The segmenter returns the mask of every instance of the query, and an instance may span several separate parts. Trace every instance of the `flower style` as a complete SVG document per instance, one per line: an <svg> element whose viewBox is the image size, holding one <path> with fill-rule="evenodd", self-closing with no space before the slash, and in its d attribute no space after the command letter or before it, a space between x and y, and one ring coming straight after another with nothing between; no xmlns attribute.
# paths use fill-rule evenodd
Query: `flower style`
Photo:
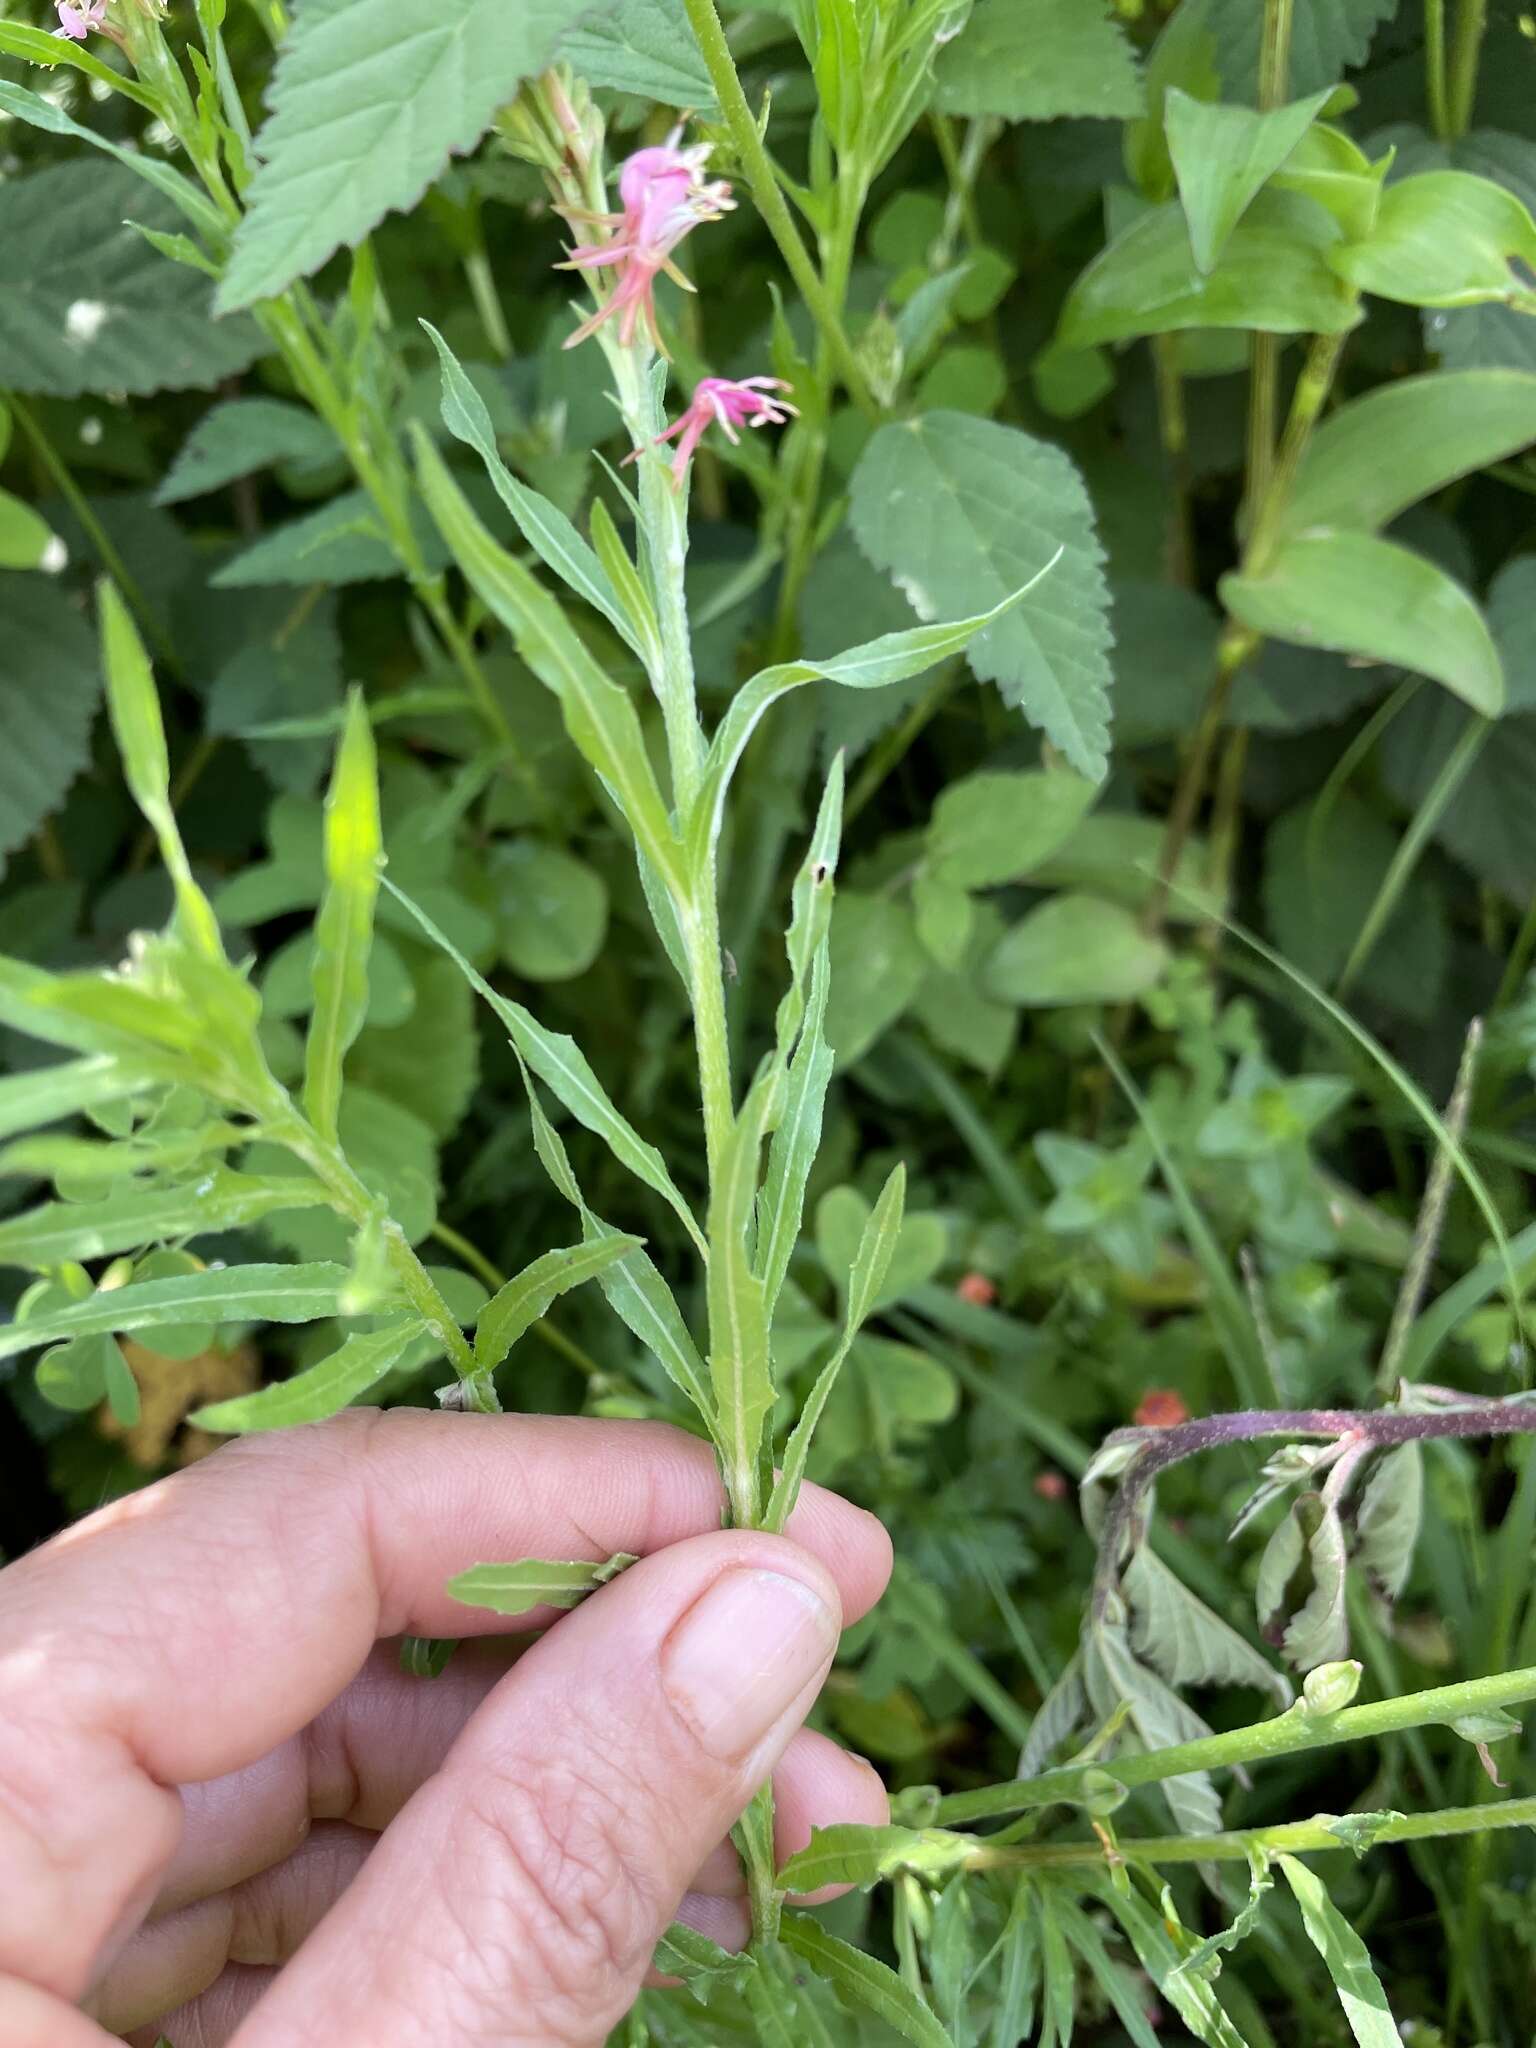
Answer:
<svg viewBox="0 0 1536 2048"><path fill-rule="evenodd" d="M563 268L581 270L618 269L618 278L608 298L565 342L567 348L578 345L611 319L618 318L620 343L629 347L641 320L654 344L660 346L653 295L656 277L664 271L686 289L694 289L671 261L671 253L694 226L717 218L733 205L728 182L706 182L703 173L712 145L705 144L679 149L680 127L661 145L644 148L627 159L619 174L623 213L592 216L570 209L567 217L605 232L610 238L573 247Z"/></svg>
<svg viewBox="0 0 1536 2048"><path fill-rule="evenodd" d="M90 31L104 28L106 0L80 0L80 4L71 4L71 0L56 0L56 10L60 25L53 33L58 37L84 43Z"/></svg>
<svg viewBox="0 0 1536 2048"><path fill-rule="evenodd" d="M656 446L681 436L671 468L675 488L680 488L697 445L711 424L718 424L733 444L740 442L736 428L744 424L754 428L770 424L783 424L791 417L798 417L798 410L785 399L769 395L792 389L784 380L770 377L755 377L739 380L705 377L696 385L690 404L677 420L649 445ZM636 449L625 461L636 460L640 451Z"/></svg>

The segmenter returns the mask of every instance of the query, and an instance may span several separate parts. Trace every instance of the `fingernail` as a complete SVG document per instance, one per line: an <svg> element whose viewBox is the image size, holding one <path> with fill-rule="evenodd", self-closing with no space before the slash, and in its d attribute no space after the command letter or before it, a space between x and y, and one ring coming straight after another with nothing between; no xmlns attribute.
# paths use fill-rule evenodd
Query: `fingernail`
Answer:
<svg viewBox="0 0 1536 2048"><path fill-rule="evenodd" d="M719 1577L677 1623L661 1650L661 1678L671 1700L709 1754L724 1760L744 1757L762 1742L829 1662L839 1635L839 1621L810 1585L772 1571L737 1568Z"/></svg>

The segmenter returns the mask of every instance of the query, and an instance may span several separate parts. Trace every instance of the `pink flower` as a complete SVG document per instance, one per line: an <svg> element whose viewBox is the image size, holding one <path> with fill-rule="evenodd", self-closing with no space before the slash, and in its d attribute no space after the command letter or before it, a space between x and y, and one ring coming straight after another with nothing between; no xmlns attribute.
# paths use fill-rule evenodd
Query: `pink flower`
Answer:
<svg viewBox="0 0 1536 2048"><path fill-rule="evenodd" d="M639 150L626 161L619 174L623 213L594 216L571 211L568 217L604 231L608 238L573 248L563 268L583 270L617 269L619 273L610 296L565 342L567 348L577 345L611 318L618 318L621 344L629 346L641 319L651 339L660 346L653 296L656 277L664 271L687 290L693 288L671 261L671 253L696 224L715 219L732 205L729 185L722 181L706 182L702 174L712 145L678 149L679 127L664 144Z"/></svg>
<svg viewBox="0 0 1536 2048"><path fill-rule="evenodd" d="M61 24L54 32L57 37L84 43L91 30L104 28L106 0L82 0L82 4L71 4L71 0L57 0L56 10Z"/></svg>
<svg viewBox="0 0 1536 2048"><path fill-rule="evenodd" d="M736 380L706 377L696 385L690 404L677 421L649 445L656 446L681 436L671 468L675 486L680 489L695 448L710 425L718 424L733 444L740 442L736 428L744 424L754 428L769 424L782 424L790 417L798 417L797 409L785 400L768 394L789 391L791 387L780 378L758 377ZM636 460L640 451L636 449L625 461Z"/></svg>

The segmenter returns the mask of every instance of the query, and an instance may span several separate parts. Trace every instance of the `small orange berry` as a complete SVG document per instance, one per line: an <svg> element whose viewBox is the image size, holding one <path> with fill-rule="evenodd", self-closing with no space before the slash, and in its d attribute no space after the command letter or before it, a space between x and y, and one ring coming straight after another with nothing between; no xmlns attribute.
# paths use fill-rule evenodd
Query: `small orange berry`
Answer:
<svg viewBox="0 0 1536 2048"><path fill-rule="evenodd" d="M1059 1502L1065 1499L1070 1491L1068 1481L1059 1471L1047 1470L1038 1474L1033 1481L1033 1491L1041 1499L1050 1502Z"/></svg>
<svg viewBox="0 0 1536 2048"><path fill-rule="evenodd" d="M1146 1393L1134 1411L1133 1422L1140 1427L1162 1428L1174 1426L1190 1420L1188 1406L1179 1393L1170 1389L1152 1389Z"/></svg>
<svg viewBox="0 0 1536 2048"><path fill-rule="evenodd" d="M970 1304L985 1307L994 1306L998 1297L998 1290L995 1284L989 1277L977 1270L971 1270L964 1274L958 1282L955 1291L958 1298Z"/></svg>

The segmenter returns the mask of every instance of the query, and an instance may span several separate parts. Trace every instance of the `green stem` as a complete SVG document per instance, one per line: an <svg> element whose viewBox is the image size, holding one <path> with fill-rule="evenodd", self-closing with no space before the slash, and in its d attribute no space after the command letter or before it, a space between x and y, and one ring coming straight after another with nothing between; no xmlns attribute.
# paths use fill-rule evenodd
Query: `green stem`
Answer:
<svg viewBox="0 0 1536 2048"><path fill-rule="evenodd" d="M808 253L785 200L738 75L714 0L683 0L722 109L725 124L755 202L833 358L849 394L865 413L876 418L879 410L836 307Z"/></svg>
<svg viewBox="0 0 1536 2048"><path fill-rule="evenodd" d="M1445 22L1445 0L1424 0L1425 33L1426 97L1430 126L1437 138L1448 141L1451 137L1447 90Z"/></svg>
<svg viewBox="0 0 1536 2048"><path fill-rule="evenodd" d="M1333 1715L1309 1714L1299 1705L1268 1721L1150 1752L1122 1757L1101 1768L1129 1789L1189 1773L1237 1767L1426 1726L1445 1725L1461 1717L1536 1699L1536 1668L1524 1668L1350 1708ZM955 1795L938 1802L935 1824L948 1826L1047 1806L1077 1797L1082 1768L1067 1766L1027 1779Z"/></svg>
<svg viewBox="0 0 1536 2048"><path fill-rule="evenodd" d="M1449 139L1454 139L1466 133L1471 125L1475 106L1481 49L1487 23L1487 0L1461 0L1449 66L1447 100Z"/></svg>
<svg viewBox="0 0 1536 2048"><path fill-rule="evenodd" d="M119 552L37 418L21 397L11 392L6 397L7 407L21 428L39 464L65 500L100 559L164 661L178 667L174 646Z"/></svg>
<svg viewBox="0 0 1536 2048"><path fill-rule="evenodd" d="M1519 990L1536 947L1536 892L1532 892L1514 942L1507 957L1505 968L1492 1008L1495 1013L1512 1003Z"/></svg>
<svg viewBox="0 0 1536 2048"><path fill-rule="evenodd" d="M1247 1861L1254 1850L1265 1856L1340 1851L1353 1846L1336 1831L1338 1820L1320 1818L1265 1827L1212 1834L1116 1840L1113 1853L1127 1861L1151 1866L1212 1861ZM1523 1798L1496 1804L1437 1810L1411 1815L1395 1814L1372 1829L1364 1846L1369 1848L1536 1825L1536 1798ZM1058 1869L1106 1866L1106 1849L1099 1843L1056 1843L977 1849L962 1866L973 1870L1008 1868Z"/></svg>
<svg viewBox="0 0 1536 2048"><path fill-rule="evenodd" d="M956 665L950 662L941 668L934 683L907 712L897 726L884 735L872 748L858 776L850 787L844 809L844 831L878 792L886 779L905 756L925 728L955 689L960 673Z"/></svg>

